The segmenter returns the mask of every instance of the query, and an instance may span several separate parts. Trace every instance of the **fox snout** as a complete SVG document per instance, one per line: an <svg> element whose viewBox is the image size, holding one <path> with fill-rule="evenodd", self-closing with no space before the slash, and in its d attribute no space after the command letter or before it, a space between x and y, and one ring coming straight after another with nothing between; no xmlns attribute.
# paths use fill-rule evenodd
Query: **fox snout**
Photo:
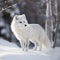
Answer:
<svg viewBox="0 0 60 60"><path fill-rule="evenodd" d="M26 27L27 25L28 24L23 25Z"/></svg>

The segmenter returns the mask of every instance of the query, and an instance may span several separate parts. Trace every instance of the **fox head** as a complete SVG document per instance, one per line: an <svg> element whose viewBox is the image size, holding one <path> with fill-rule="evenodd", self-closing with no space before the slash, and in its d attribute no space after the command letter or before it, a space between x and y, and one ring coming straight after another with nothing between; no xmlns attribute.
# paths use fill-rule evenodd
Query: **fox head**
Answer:
<svg viewBox="0 0 60 60"><path fill-rule="evenodd" d="M27 26L28 22L26 18L25 14L21 14L23 15L15 15L12 21L11 26L12 28L12 24L14 26L19 26L16 28L21 28L19 27L23 28Z"/></svg>
<svg viewBox="0 0 60 60"><path fill-rule="evenodd" d="M28 23L26 18L25 14L21 14L23 15L15 15L13 19L14 22L19 23L25 24L26 23L27 24Z"/></svg>

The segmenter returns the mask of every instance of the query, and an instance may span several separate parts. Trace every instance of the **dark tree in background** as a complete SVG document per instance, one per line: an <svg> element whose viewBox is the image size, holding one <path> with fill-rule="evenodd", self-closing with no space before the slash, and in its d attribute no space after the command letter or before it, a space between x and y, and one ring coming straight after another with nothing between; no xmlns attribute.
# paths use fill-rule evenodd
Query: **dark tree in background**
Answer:
<svg viewBox="0 0 60 60"><path fill-rule="evenodd" d="M17 14L21 13L20 12L19 8L18 7L15 3L15 1L11 0L1 0L0 3L0 9L1 7L0 12L0 37L4 38L4 39L9 41L10 42L14 42L19 45L19 43L16 39L12 32L11 33L10 25L14 15ZM15 4L15 5L14 6L14 4Z"/></svg>

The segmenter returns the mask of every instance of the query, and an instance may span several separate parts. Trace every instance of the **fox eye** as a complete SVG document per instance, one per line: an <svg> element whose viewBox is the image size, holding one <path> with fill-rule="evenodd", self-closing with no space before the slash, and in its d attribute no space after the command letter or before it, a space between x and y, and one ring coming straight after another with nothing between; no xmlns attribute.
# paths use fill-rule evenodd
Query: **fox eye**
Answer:
<svg viewBox="0 0 60 60"><path fill-rule="evenodd" d="M21 21L18 23L23 23Z"/></svg>

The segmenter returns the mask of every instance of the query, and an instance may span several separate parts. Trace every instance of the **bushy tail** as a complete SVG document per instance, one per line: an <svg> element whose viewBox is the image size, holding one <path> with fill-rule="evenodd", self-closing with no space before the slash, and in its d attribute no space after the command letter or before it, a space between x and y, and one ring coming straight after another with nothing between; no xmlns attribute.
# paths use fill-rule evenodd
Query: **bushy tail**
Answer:
<svg viewBox="0 0 60 60"><path fill-rule="evenodd" d="M44 47L47 49L52 48L53 44L53 42L51 42L49 38L47 37L49 36L46 36L43 42Z"/></svg>

